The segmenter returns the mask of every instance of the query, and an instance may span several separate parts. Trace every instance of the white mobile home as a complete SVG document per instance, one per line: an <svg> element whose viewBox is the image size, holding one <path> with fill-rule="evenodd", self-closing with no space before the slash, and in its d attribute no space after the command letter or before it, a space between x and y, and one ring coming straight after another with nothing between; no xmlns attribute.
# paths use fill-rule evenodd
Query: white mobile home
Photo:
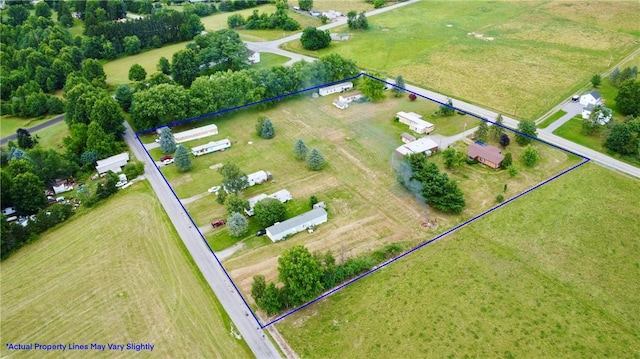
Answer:
<svg viewBox="0 0 640 359"><path fill-rule="evenodd" d="M261 170L254 173L252 173L248 175L247 176L248 187L263 183L264 182L271 178L271 173L266 171Z"/></svg>
<svg viewBox="0 0 640 359"><path fill-rule="evenodd" d="M126 152L113 156L109 157L105 159L97 161L96 169L100 175L101 174L110 171L117 173L121 172L121 168L129 161L129 154Z"/></svg>
<svg viewBox="0 0 640 359"><path fill-rule="evenodd" d="M257 203L262 200L269 197L266 194L262 193L262 194L257 195L248 199L249 205L249 209L244 209L245 213L249 216L253 216L254 214L254 208Z"/></svg>
<svg viewBox="0 0 640 359"><path fill-rule="evenodd" d="M224 150L231 147L231 143L228 139L224 139L219 141L213 141L203 145L191 148L191 151L194 156L198 156Z"/></svg>
<svg viewBox="0 0 640 359"><path fill-rule="evenodd" d="M245 209L245 213L249 216L254 216L254 208L257 203L262 200L267 198L271 198L276 199L283 203L290 201L292 197L289 191L284 189L274 193L270 195L262 194L257 195L248 199L249 205L249 209Z"/></svg>
<svg viewBox="0 0 640 359"><path fill-rule="evenodd" d="M421 115L413 112L408 112L400 111L396 115L401 123L408 125L411 130L419 134L428 134L434 131L435 127L434 125L430 123L423 120Z"/></svg>
<svg viewBox="0 0 640 359"><path fill-rule="evenodd" d="M188 141L207 137L219 134L216 124L214 124L204 126L181 132L174 134L174 138L176 143L180 143Z"/></svg>
<svg viewBox="0 0 640 359"><path fill-rule="evenodd" d="M327 222L327 213L325 209L321 208L317 208L305 213L269 227L266 230L266 234L273 242L284 239L285 237L302 231L308 228Z"/></svg>
<svg viewBox="0 0 640 359"><path fill-rule="evenodd" d="M434 153L438 151L438 144L432 140L426 137L424 137L419 139L409 142L397 148L396 152L400 157L415 154L421 153L429 156Z"/></svg>
<svg viewBox="0 0 640 359"><path fill-rule="evenodd" d="M283 203L285 203L291 200L292 199L292 195L291 194L288 190L284 189L281 190L276 192L268 196L268 197L276 199Z"/></svg>
<svg viewBox="0 0 640 359"><path fill-rule="evenodd" d="M359 91L353 91L351 92L345 93L340 95L339 97L339 101L349 103L356 100L361 99L363 96L361 92Z"/></svg>
<svg viewBox="0 0 640 359"><path fill-rule="evenodd" d="M318 91L319 95L324 96L330 95L331 94L344 92L344 91L352 89L354 86L352 82L344 82L346 83L342 83L322 88L321 87Z"/></svg>

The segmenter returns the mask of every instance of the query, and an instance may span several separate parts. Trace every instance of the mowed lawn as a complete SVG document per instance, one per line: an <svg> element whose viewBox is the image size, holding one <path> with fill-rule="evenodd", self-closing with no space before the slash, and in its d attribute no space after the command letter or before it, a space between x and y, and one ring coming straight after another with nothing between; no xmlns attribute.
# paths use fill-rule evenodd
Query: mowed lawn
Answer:
<svg viewBox="0 0 640 359"><path fill-rule="evenodd" d="M4 343L75 343L79 344L102 343L153 343L155 347L152 353L141 354L145 357L216 357L223 358L252 356L246 344L231 336L231 322L187 253L164 211L147 183L139 183L125 190L98 207L47 233L34 243L23 248L1 264L3 282L1 311L3 344L0 350L1 357L34 357L34 352L9 352ZM38 357L61 357L61 352L37 352Z"/></svg>
<svg viewBox="0 0 640 359"><path fill-rule="evenodd" d="M454 97L464 99L518 118L534 119L548 111L550 107L574 93L587 83L593 74L601 72L621 59L638 46L637 40L640 33L640 23L627 14L640 13L640 4L636 2L535 2L423 1L369 18L369 31L350 31L345 27L335 28L333 32L350 32L352 36L348 41L332 43L328 48L313 53L302 50L299 40L283 45L286 49L318 56L336 53L356 61L364 69L380 71L392 77L401 74L408 82L436 90Z"/></svg>
<svg viewBox="0 0 640 359"><path fill-rule="evenodd" d="M58 115L47 116L35 118L25 118L17 117L9 115L4 115L0 117L0 138L2 138L15 134L19 128L23 128L27 129L47 121L48 120L58 116Z"/></svg>
<svg viewBox="0 0 640 359"><path fill-rule="evenodd" d="M533 358L640 357L640 281L640 245L639 208L633 198L640 198L640 182L591 164L587 164L504 207L454 234L427 246L276 324L279 330L300 357L314 358L385 357L424 358L464 357L499 358L522 357Z"/></svg>
<svg viewBox="0 0 640 359"><path fill-rule="evenodd" d="M105 63L103 67L107 78L107 83L113 86L125 83L129 83L128 74L130 67L135 64L141 65L146 71L148 77L158 71L157 65L161 57L166 57L171 63L173 54L181 50L185 49L187 44L192 41L188 41L164 46L160 48L148 50L136 55L123 57L109 62Z"/></svg>
<svg viewBox="0 0 640 359"><path fill-rule="evenodd" d="M511 180L505 171L491 171L478 165L465 167L453 176L466 194L467 208L459 215L447 214L422 206L397 183L392 161L395 148L402 144L400 134L408 131L407 127L393 121L396 112L403 110L421 113L430 120L429 114L437 110L437 105L425 100L410 101L406 98L389 98L378 103L353 104L346 110L339 110L331 104L337 95L314 99L307 97L289 100L267 110L252 109L198 123L202 125L214 121L218 126L220 135L187 143L189 147L224 137L231 139L232 147L226 151L195 158L191 172L182 174L172 165L162 167L163 172L180 198L188 202L186 206L195 222L203 230L212 247L218 250L234 244L237 240L230 238L226 228L212 230L209 224L212 220L227 217L225 207L215 202L215 196L206 192L208 188L222 182L216 167L229 161L235 163L246 173L265 170L273 174L273 182L252 187L244 191L244 197L249 198L261 193L269 194L281 189L289 189L297 203L288 204L290 216L301 212L312 194L328 204L329 221L312 234L300 233L290 240L273 244L267 239L254 237L257 226L253 223L243 243L248 247L225 261L225 267L246 295L254 274L264 274L269 281L276 278L277 256L295 244L307 245L313 252L331 250L349 257L381 247L388 243L397 242L410 246L424 241L494 205L496 195L501 194L509 198L561 171L577 160L547 146L540 146L543 159L538 167L523 172ZM292 150L297 138L303 139L309 148L318 148L328 162L326 168L318 172L308 170L304 163L295 161ZM257 117L262 114L270 118L275 126L276 136L273 140L259 139L255 133L254 127ZM436 119L453 134L462 131L466 120L470 129L475 123L468 115ZM427 230L420 225L428 217L438 220L438 228ZM157 159L160 151L151 151ZM432 160L440 162L440 155ZM505 183L509 189L504 193Z"/></svg>

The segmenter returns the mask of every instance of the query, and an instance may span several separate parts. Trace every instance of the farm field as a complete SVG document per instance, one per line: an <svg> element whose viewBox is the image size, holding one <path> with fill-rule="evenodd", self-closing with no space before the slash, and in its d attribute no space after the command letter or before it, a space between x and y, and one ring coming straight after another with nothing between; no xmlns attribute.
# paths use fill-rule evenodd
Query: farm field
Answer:
<svg viewBox="0 0 640 359"><path fill-rule="evenodd" d="M463 2L423 1L369 18L369 31L351 31L351 40L332 43L328 48L313 52L304 51L298 40L285 44L285 49L317 56L336 53L356 61L361 68L380 71L392 77L402 74L406 81L491 108L517 118L534 119L546 112L549 108L582 88L592 75L608 68L637 48L640 25L626 14L640 12L640 5L636 2L597 3L577 2ZM334 29L335 32L348 32L347 26ZM366 56L374 52L377 56Z"/></svg>
<svg viewBox="0 0 640 359"><path fill-rule="evenodd" d="M3 343L124 343L133 342L152 343L155 347L152 354L144 357L252 357L251 352L244 342L236 339L231 335L231 321L192 261L149 185L144 182L135 185L88 212L79 214L67 223L43 235L35 242L23 248L0 264L3 279L1 312ZM4 344L0 350L0 357L34 357L30 351L10 353ZM38 352L39 357L60 357L60 352Z"/></svg>
<svg viewBox="0 0 640 359"><path fill-rule="evenodd" d="M213 168L228 161L234 162L246 173L262 170L271 171L274 180L270 183L252 187L244 192L245 199L260 193L272 193L283 188L289 190L298 202L288 215L301 213L311 194L328 203L329 221L312 234L301 233L286 241L273 244L267 239L252 237L258 227L252 227L243 242L247 248L225 261L225 267L246 295L254 274L264 274L268 281L276 278L276 258L282 251L296 244L305 244L312 251L332 251L350 257L394 242L415 245L493 206L497 193L509 198L578 162L564 153L545 146L539 146L543 160L537 168L525 171L513 179L509 179L507 173L490 171L478 165L466 167L452 176L460 180L460 188L466 193L467 207L460 215L444 214L419 205L397 182L392 165L393 152L401 143L399 136L409 128L392 120L397 110L414 111L427 115L437 110L437 105L425 100L410 101L406 98L389 98L379 103L351 104L347 110L338 110L331 103L338 95L314 99L307 97L291 100L265 111L249 110L198 124L215 122L220 130L217 137L195 141L190 146L226 137L232 141L232 147L226 151L195 158L193 170L181 175L174 166L163 166L162 170L179 197L187 202L186 206L197 225L204 230L210 245L219 250L238 242L229 237L224 227L209 231L212 219L226 218L227 214L223 206L216 203L215 196L207 193L207 188L221 183L221 175ZM328 162L327 167L319 172L309 171L304 164L293 159L293 143L301 137L310 149L318 148ZM254 125L259 113L269 117L275 125L276 137L272 140L262 140L255 135ZM469 116L454 116L440 120L457 123L457 130L452 133L461 132L466 120L473 126ZM420 226L427 216L438 219L438 229L426 230ZM155 158L160 156L159 149L151 152ZM440 156L434 156L433 161L441 162ZM509 186L507 193L503 189L506 182ZM513 149L516 160L519 149Z"/></svg>
<svg viewBox="0 0 640 359"><path fill-rule="evenodd" d="M429 245L276 324L279 330L300 357L317 358L374 357L589 357L634 357L640 355L639 281L640 229L638 223L640 208L630 199L640 197L640 182L591 164L586 165L532 192L450 236ZM599 188L586 195L586 188Z"/></svg>

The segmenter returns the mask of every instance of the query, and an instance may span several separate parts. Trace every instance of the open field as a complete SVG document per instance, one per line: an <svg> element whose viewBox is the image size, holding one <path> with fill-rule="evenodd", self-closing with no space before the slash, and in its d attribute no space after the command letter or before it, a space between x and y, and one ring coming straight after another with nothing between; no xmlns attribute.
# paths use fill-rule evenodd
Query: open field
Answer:
<svg viewBox="0 0 640 359"><path fill-rule="evenodd" d="M4 115L0 117L0 138L6 137L16 133L17 129L22 128L28 129L29 128L45 122L50 119L59 115L55 115L35 118L22 118L8 115Z"/></svg>
<svg viewBox="0 0 640 359"><path fill-rule="evenodd" d="M280 331L300 357L316 358L383 357L426 358L431 357L581 357L640 357L640 298L636 295L640 290L640 252L638 220L640 209L631 199L640 197L640 182L591 164L587 164L500 209L454 234L424 248L276 324Z"/></svg>
<svg viewBox="0 0 640 359"><path fill-rule="evenodd" d="M33 133L39 137L38 141L40 146L44 148L54 149L57 150L63 147L63 138L69 136L69 131L67 125L64 121L60 122L40 130Z"/></svg>
<svg viewBox="0 0 640 359"><path fill-rule="evenodd" d="M106 63L103 65L108 84L114 86L125 83L129 83L128 74L130 67L136 63L142 66L146 70L148 77L157 71L157 65L160 57L165 57L171 62L174 53L185 48L190 41L178 43L164 46L160 48L148 50L136 55L123 57Z"/></svg>
<svg viewBox="0 0 640 359"><path fill-rule="evenodd" d="M221 175L210 167L231 160L247 173L263 169L273 173L274 182L253 187L245 191L245 199L260 193L272 193L283 188L288 189L299 203L289 214L301 213L311 194L328 205L329 221L312 234L301 233L286 241L273 244L266 238L254 238L255 225L242 242L248 247L226 261L225 267L246 295L254 274L264 274L268 281L276 278L276 258L284 250L296 244L305 244L313 251L331 250L349 257L395 242L415 245L493 206L497 194L503 193L504 184L508 183L508 190L504 195L508 198L559 172L578 160L546 146L539 146L543 159L538 167L523 172L513 179L509 179L507 173L491 171L478 165L466 167L451 176L460 181L460 188L466 193L467 207L460 215L445 214L419 205L396 181L391 161L395 148L401 144L399 135L409 129L392 120L397 110L414 111L427 116L439 107L425 100L410 101L406 98L389 98L379 103L351 104L347 110L338 110L331 103L338 95L314 99L305 97L288 101L266 111L248 110L211 120L219 126L219 138L228 137L234 145L227 151L195 158L193 171L181 175L173 165L161 168L179 197L185 199L205 193L208 188L221 183ZM216 203L214 195L207 194L190 202L186 206L198 226L209 230L210 220L227 217L224 207ZM293 158L292 149L297 138L302 138L309 148L318 148L328 162L327 167L319 172L312 172ZM254 125L259 113L269 117L275 125L276 137L272 140L259 139L254 133ZM205 233L213 248L222 249L238 241L228 237L226 229L222 228ZM454 116L438 120L457 124L450 129L451 133L461 132L466 120L470 127L476 124L467 116ZM420 226L427 216L438 219L439 228L427 230ZM212 139L192 141L196 145ZM513 149L515 159L520 149ZM156 158L161 153L151 151ZM440 162L437 155L433 160Z"/></svg>
<svg viewBox="0 0 640 359"><path fill-rule="evenodd" d="M1 315L3 344L0 350L1 357L34 357L32 352L9 353L4 343L107 343L148 342L155 345L153 352L144 357L251 357L251 352L243 341L239 341L230 334L231 321L196 268L147 182L143 182L127 189L91 211L79 215L60 227L44 235L36 242L23 248L0 264L3 278ZM38 357L61 357L59 352L38 352Z"/></svg>
<svg viewBox="0 0 640 359"><path fill-rule="evenodd" d="M343 42L333 42L330 47L309 54L319 56L336 53L356 61L361 68L380 71L393 77L400 74L409 82L476 103L519 118L534 119L546 112L549 108L579 90L594 73L601 72L621 59L638 46L639 25L626 14L640 12L640 6L637 2L595 3L541 2L465 2L423 1L369 18L370 31L352 31L350 40ZM285 49L305 53L298 40L284 45ZM339 27L334 32L347 32L347 27Z"/></svg>

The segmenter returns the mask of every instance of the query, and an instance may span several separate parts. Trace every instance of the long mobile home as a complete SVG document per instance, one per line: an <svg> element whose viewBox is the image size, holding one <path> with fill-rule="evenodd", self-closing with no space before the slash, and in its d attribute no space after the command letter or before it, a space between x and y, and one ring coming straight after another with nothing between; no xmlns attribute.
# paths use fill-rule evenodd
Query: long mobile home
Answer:
<svg viewBox="0 0 640 359"><path fill-rule="evenodd" d="M198 156L224 150L231 147L231 142L227 139L217 141L213 141L203 145L191 148L191 151L194 156Z"/></svg>

